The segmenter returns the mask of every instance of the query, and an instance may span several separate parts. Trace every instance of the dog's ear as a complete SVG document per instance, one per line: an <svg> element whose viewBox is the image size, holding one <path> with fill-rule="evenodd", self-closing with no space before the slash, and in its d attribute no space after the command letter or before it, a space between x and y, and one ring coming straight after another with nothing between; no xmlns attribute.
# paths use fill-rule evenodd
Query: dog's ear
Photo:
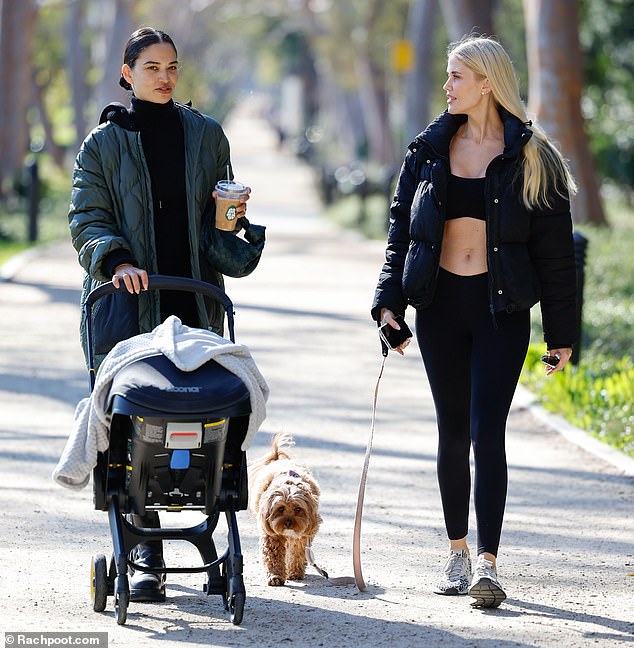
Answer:
<svg viewBox="0 0 634 648"><path fill-rule="evenodd" d="M273 507L278 505L274 498L270 497L268 493L264 492L261 495L257 511L258 522L261 529L266 535L275 535L273 529L271 528L270 521L273 511Z"/></svg>
<svg viewBox="0 0 634 648"><path fill-rule="evenodd" d="M317 503L315 499L315 506L309 510L309 516L308 514L309 524L306 533L308 536L313 537L316 535L322 520L321 516L317 513Z"/></svg>
<svg viewBox="0 0 634 648"><path fill-rule="evenodd" d="M309 485L312 493L315 498L318 499L320 495L320 491L319 487L315 481L312 478L308 477L304 477L305 480Z"/></svg>

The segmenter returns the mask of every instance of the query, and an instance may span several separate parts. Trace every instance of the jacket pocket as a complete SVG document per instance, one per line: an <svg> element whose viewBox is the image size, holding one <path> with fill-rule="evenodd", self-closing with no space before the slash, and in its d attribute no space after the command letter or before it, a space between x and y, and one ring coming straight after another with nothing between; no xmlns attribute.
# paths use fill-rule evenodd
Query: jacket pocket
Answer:
<svg viewBox="0 0 634 648"><path fill-rule="evenodd" d="M540 282L535 268L530 258L528 250L524 244L508 244L501 246L499 270L496 274L502 279L502 285L495 288L502 289L505 296L504 303L497 306L504 307L513 304L515 310L523 310L531 307L540 300Z"/></svg>
<svg viewBox="0 0 634 648"><path fill-rule="evenodd" d="M409 303L416 308L423 308L429 305L433 297L437 272L436 251L437 245L422 241L412 241L405 259L403 278L403 292Z"/></svg>

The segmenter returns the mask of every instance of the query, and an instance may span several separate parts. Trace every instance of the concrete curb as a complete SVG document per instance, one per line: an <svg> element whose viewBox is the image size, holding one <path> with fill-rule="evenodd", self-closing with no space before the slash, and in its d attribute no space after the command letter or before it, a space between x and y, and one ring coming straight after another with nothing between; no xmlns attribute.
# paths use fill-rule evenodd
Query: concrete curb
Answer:
<svg viewBox="0 0 634 648"><path fill-rule="evenodd" d="M592 436L587 432L572 425L562 417L546 410L535 401L535 396L522 385L518 385L516 393L515 405L528 409L535 418L591 454L609 463L620 470L627 476L634 477L634 459Z"/></svg>
<svg viewBox="0 0 634 648"><path fill-rule="evenodd" d="M37 257L50 246L55 244L59 241L44 243L36 245L21 252L12 257L0 267L0 283L11 281L16 274L25 266Z"/></svg>

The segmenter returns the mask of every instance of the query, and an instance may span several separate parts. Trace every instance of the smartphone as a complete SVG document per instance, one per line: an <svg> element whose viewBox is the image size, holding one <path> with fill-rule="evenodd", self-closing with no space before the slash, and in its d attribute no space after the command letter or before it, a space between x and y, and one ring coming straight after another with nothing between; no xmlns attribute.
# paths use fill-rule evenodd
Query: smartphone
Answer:
<svg viewBox="0 0 634 648"><path fill-rule="evenodd" d="M544 354L540 359L543 363L552 367L556 367L558 364L560 360L560 356L558 355L551 356L547 354Z"/></svg>
<svg viewBox="0 0 634 648"><path fill-rule="evenodd" d="M394 318L401 328L399 330L395 329L388 323L382 325L379 329L379 334L384 343L392 350L396 349L407 339L412 337L412 333L402 316L398 316Z"/></svg>

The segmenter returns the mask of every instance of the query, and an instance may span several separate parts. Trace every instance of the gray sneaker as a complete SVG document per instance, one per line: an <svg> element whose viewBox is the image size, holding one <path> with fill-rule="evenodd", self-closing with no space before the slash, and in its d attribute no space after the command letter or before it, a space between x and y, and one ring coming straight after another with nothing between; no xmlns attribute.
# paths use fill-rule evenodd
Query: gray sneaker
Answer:
<svg viewBox="0 0 634 648"><path fill-rule="evenodd" d="M434 589L434 593L442 595L463 595L467 594L471 577L471 562L469 553L463 550L458 551L450 550L450 555L444 567L444 572L443 577Z"/></svg>
<svg viewBox="0 0 634 648"><path fill-rule="evenodd" d="M492 562L480 555L477 560L471 584L468 590L468 594L476 600L471 603L471 607L496 608L506 599L506 595L497 577L497 573Z"/></svg>

